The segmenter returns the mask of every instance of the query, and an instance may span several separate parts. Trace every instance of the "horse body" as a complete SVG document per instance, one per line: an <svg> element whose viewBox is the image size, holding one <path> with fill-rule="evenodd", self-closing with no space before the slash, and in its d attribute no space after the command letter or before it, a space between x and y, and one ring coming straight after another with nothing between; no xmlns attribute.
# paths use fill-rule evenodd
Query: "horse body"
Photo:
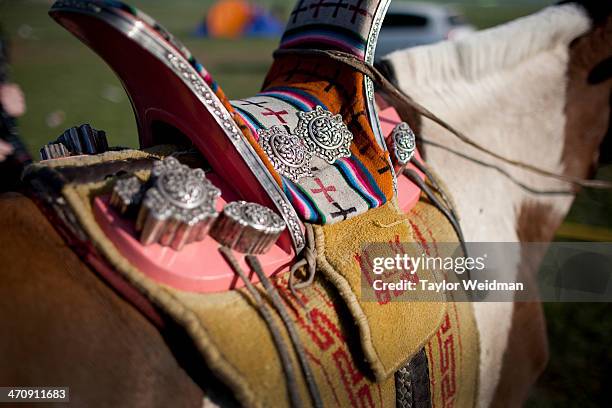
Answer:
<svg viewBox="0 0 612 408"><path fill-rule="evenodd" d="M593 24L586 10L575 3L548 8L531 16L455 41L396 52L386 58L400 88L445 121L496 153L558 173L587 178L596 163L600 145L609 126L611 81L603 76L595 84L589 79L598 66L609 57L612 49L612 19L607 20L590 31ZM424 120L412 123L427 140L423 147L426 160L446 184L455 200L466 242L550 242L575 197L568 184L507 165L465 144L431 121ZM512 406L522 401L547 360L547 347L542 309L539 304L475 303L474 309L481 340L479 406L488 406L494 401ZM536 270L532 270L540 261L519 259L515 271L533 279Z"/></svg>
<svg viewBox="0 0 612 408"><path fill-rule="evenodd" d="M0 219L0 251L5 259L11 259L2 268L2 284L0 288L0 319L4 327L4 335L0 336L0 355L2 359L0 382L1 386L70 386L72 404L79 406L97 406L101 407L124 406L136 407L201 406L203 396L202 391L179 364L155 326L87 267L58 234L32 201L20 195L8 193L3 195L0 204L3 215Z"/></svg>

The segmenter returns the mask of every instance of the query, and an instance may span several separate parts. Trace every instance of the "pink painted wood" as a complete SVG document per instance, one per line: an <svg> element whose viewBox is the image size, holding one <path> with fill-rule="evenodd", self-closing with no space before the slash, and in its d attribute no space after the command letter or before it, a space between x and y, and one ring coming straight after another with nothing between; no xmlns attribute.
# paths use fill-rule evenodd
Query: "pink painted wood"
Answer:
<svg viewBox="0 0 612 408"><path fill-rule="evenodd" d="M407 178L402 175L398 175L397 183L398 191L398 201L401 209L407 214L416 204L420 195L420 189ZM382 134L387 138L398 124L402 122L396 110L392 106L388 106L379 113L379 121L381 126ZM407 166L416 171L420 177L424 177L424 174L411 164ZM422 160L418 150L415 153L415 159L421 161Z"/></svg>

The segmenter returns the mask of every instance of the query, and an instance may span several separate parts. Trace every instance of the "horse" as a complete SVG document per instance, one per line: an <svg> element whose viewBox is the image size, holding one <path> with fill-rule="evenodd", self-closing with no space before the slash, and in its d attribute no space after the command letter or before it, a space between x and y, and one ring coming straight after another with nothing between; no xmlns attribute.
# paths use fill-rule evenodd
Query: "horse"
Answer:
<svg viewBox="0 0 612 408"><path fill-rule="evenodd" d="M385 57L382 65L401 90L475 141L495 152L557 173L582 178L592 176L597 166L602 144L610 134L610 107L612 83L612 20L610 3L578 2L552 6L536 14L457 40L399 51ZM509 165L461 142L435 123L413 112L404 112L408 122L427 140L422 142L422 151L428 163L445 183L455 200L466 240L473 242L549 242L571 206L575 193L567 183ZM481 340L481 353L479 395L480 406L517 406L526 399L530 388L545 366L548 356L544 317L540 303L473 303ZM516 273L528 278L534 277L539 259L531 259L518 266Z"/></svg>
<svg viewBox="0 0 612 408"><path fill-rule="evenodd" d="M100 279L64 241L32 201L14 192L1 198L0 251L8 261L3 268L0 289L0 313L6 335L0 338L0 353L3 357L0 385L69 385L73 404L91 406L206 406L211 403L202 390L224 389L193 354L188 340L170 326L163 334L125 299ZM520 155L524 161L538 161L540 166L582 177L588 176L594 165L598 148L608 129L610 87L609 72L602 68L609 64L611 18L597 20L576 5L561 5L508 25L474 34L472 38L413 49L389 56L386 63L400 88L465 133L500 151ZM415 131L434 143L421 146L427 160L454 196L467 240L549 241L571 202L572 195L550 196L526 191L493 169L474 164L474 159L498 166L532 190L558 189L558 184L497 163L457 143L436 126L410 112L404 112ZM481 337L481 353L479 405L517 406L521 403L547 360L543 318L540 304L505 304L474 304ZM501 126L504 112L513 119L512 126ZM473 173L480 175L477 184L465 183ZM579 102L588 98L597 109L581 106ZM534 135L533 144L519 143L530 135ZM524 114L539 111L538 119ZM442 141L443 148L435 147L434 142ZM517 120L523 112L524 123Z"/></svg>

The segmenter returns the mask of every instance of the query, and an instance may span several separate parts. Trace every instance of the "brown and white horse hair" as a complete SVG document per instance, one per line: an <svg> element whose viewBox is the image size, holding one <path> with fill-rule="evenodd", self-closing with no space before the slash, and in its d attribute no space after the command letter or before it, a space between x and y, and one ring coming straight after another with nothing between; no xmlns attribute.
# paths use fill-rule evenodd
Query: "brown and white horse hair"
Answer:
<svg viewBox="0 0 612 408"><path fill-rule="evenodd" d="M383 65L400 88L445 121L496 153L555 172L580 177L589 177L597 163L600 145L609 128L611 91L612 25L609 7L600 7L599 21L595 22L589 16L590 9L574 3L548 7L536 14L457 40L395 52L385 58ZM549 242L570 208L575 195L559 193L572 190L566 183L537 175L502 163L463 143L435 123L405 111L408 122L429 142L422 146L427 162L446 184L455 200L466 242L513 242L526 241ZM506 303L474 303L474 310L480 335L481 350L478 400L481 407L493 405L517 406L526 398L529 388L547 361L547 346L542 309L539 304ZM531 279L535 271L525 271L527 263L519 258L515 273L527 273ZM474 160L492 165L487 167Z"/></svg>

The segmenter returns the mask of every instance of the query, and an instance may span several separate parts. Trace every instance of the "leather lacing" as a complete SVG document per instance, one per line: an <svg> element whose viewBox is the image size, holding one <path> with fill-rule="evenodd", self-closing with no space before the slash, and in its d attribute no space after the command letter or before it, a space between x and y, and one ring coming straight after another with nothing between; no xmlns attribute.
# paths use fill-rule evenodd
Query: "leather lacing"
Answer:
<svg viewBox="0 0 612 408"><path fill-rule="evenodd" d="M254 301L257 309L267 325L277 349L286 379L290 405L295 408L304 406L301 399L294 365L290 355L289 347L285 342L280 330L274 319L268 305L242 269L231 249L224 247L220 247L220 252L237 275L241 278ZM280 317L286 329L300 365L301 371L304 377L313 406L319 408L323 407L321 397L304 349L296 329L276 289L265 274L257 257L253 255L247 255L246 260L248 265L256 274L265 289L268 299Z"/></svg>
<svg viewBox="0 0 612 408"><path fill-rule="evenodd" d="M289 283L289 287L292 293L302 307L306 308L297 294L297 290L299 290L309 286L314 282L316 271L316 260L317 254L315 246L315 242L313 226L310 224L305 224L306 245L299 256L301 258L290 268ZM306 275L302 277L297 277L301 270Z"/></svg>

